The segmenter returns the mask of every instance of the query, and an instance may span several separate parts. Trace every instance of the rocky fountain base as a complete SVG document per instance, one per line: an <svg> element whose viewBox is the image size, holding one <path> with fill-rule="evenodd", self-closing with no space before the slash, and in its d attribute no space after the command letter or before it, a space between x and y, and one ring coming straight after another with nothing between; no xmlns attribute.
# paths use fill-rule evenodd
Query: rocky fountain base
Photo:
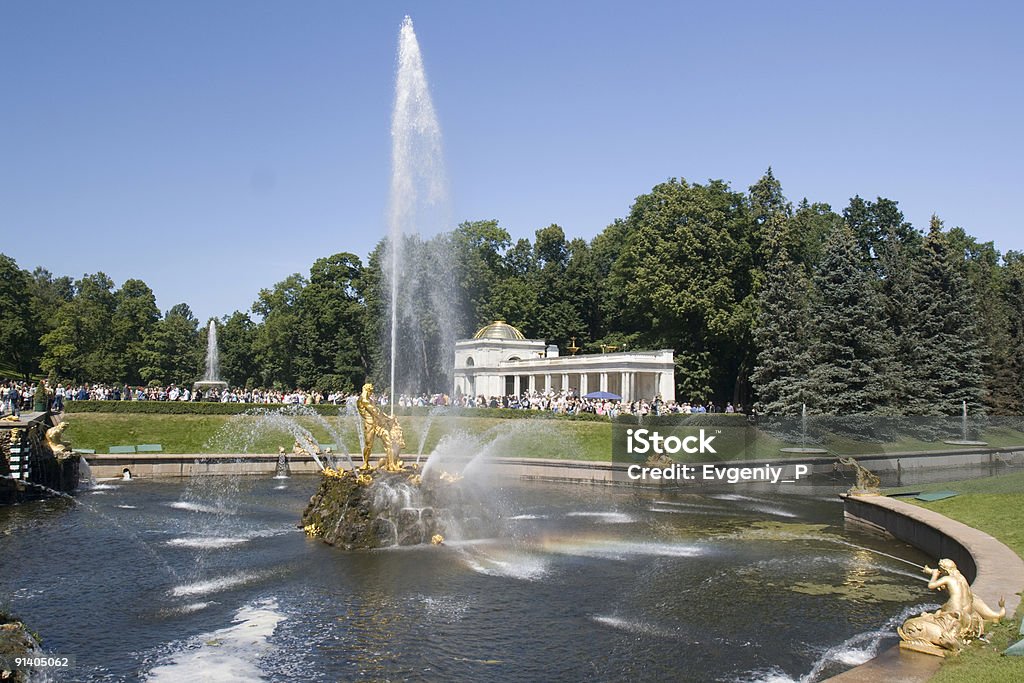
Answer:
<svg viewBox="0 0 1024 683"><path fill-rule="evenodd" d="M427 481L411 468L396 473L380 469L352 472L328 469L323 472L322 483L302 515L301 526L309 536L343 549L369 549L443 542L447 538L471 538L480 535L487 526L483 506L472 496L460 477L443 474L439 477L435 474Z"/></svg>
<svg viewBox="0 0 1024 683"><path fill-rule="evenodd" d="M362 423L364 468L353 470L326 468L322 471L322 482L302 516L301 526L310 537L318 538L331 545L347 549L368 549L444 542L446 537L468 538L477 536L484 527L484 512L488 508L474 501L462 476L446 473L421 473L417 465L405 465L399 458L399 450L405 446L402 429L397 419L382 412L372 400L373 384L365 383L356 404ZM379 438L385 454L376 468L368 466L373 445Z"/></svg>
<svg viewBox="0 0 1024 683"><path fill-rule="evenodd" d="M40 656L40 640L19 620L0 609L0 680L17 683L37 679L32 670L26 667L14 667L16 658L30 658Z"/></svg>

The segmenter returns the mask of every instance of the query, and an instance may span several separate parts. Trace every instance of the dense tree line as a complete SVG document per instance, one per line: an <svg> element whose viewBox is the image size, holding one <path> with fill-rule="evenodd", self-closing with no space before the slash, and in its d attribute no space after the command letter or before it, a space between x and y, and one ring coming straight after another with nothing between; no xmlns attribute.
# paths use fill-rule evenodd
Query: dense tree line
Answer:
<svg viewBox="0 0 1024 683"><path fill-rule="evenodd" d="M505 319L529 336L567 347L574 340L586 352L671 348L676 351L678 398L740 402L769 414L795 414L803 403L814 413L952 414L964 400L974 410L1019 414L1024 407L1024 255L979 242L960 228L946 229L937 217L922 231L908 224L894 200L853 198L841 213L822 203L789 203L771 170L744 193L719 180L701 184L671 178L636 199L629 212L590 241L569 238L558 224L537 230L533 239L515 239L495 220L469 222L429 239L406 237L402 246L401 301L397 340L402 367L401 389L442 391L451 386L451 343L490 320ZM59 379L140 384L191 383L201 372L206 330L184 303L161 314L147 284L130 279L118 287L101 272L73 281L40 268L27 272L0 254L0 367L24 375L40 372ZM389 375L387 251L382 241L366 261L344 252L315 261L307 275L295 274L260 292L249 313L238 311L218 319L222 377L235 385L353 390L368 376L382 383Z"/></svg>

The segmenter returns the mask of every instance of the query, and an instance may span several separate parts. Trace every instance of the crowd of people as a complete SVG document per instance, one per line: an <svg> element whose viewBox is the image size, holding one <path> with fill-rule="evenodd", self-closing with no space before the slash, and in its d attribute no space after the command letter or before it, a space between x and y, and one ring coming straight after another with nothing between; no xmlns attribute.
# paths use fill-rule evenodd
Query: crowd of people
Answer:
<svg viewBox="0 0 1024 683"><path fill-rule="evenodd" d="M702 413L731 413L742 412L742 407L727 403L723 408L712 402L691 401L687 402L663 401L659 395L650 400L624 401L613 399L594 399L579 396L571 391L525 392L521 395L491 396L464 396L451 397L446 394L421 394L417 396L400 395L398 405L402 407L422 407L441 406L467 408L494 408L547 411L567 415L586 413L615 417L620 414L647 415L689 414Z"/></svg>
<svg viewBox="0 0 1024 683"><path fill-rule="evenodd" d="M442 393L400 394L397 407L501 408L506 409L546 411L562 415L592 414L614 418L621 414L654 415L707 413L743 413L742 406L729 403L722 407L710 401L663 401L660 396L631 401L582 397L571 391L525 392L519 395L493 396L452 396ZM292 390L225 388L193 389L187 386L147 387L100 383L75 385L67 383L44 384L50 404L54 412L61 412L67 401L209 401L225 403L284 405L344 404L355 398L358 394L346 392L330 392L296 389ZM0 414L17 413L32 408L38 385L29 382L5 381L0 384ZM382 406L390 405L388 394L382 392L376 397Z"/></svg>
<svg viewBox="0 0 1024 683"><path fill-rule="evenodd" d="M43 382L51 410L61 412L67 401L163 401L241 403L281 405L342 404L357 394L341 392L331 392L327 394L314 390L309 391L300 389L291 390L224 388L194 389L187 386L146 387L121 384L87 383L83 384ZM29 382L4 380L0 382L0 415L18 413L32 408L38 384Z"/></svg>
<svg viewBox="0 0 1024 683"><path fill-rule="evenodd" d="M11 381L2 381L0 385L0 416L9 414L18 415L23 411L27 411L32 409L37 387L33 384L25 382Z"/></svg>
<svg viewBox="0 0 1024 683"><path fill-rule="evenodd" d="M325 402L325 396L319 392L299 390L285 391L265 389L193 389L187 386L147 387L123 385L97 384L76 385L59 384L54 388L48 388L49 393L53 396L55 409L65 401L86 400L111 401L172 401L195 402L201 401L230 403L279 404L302 404L307 405Z"/></svg>

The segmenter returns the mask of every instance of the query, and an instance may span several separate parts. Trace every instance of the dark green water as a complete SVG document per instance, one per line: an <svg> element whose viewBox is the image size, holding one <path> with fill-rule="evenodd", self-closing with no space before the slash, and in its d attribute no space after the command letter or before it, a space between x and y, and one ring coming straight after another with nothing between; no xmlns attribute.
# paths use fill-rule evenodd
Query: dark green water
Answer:
<svg viewBox="0 0 1024 683"><path fill-rule="evenodd" d="M914 567L871 551L885 552L916 563L931 561L907 546L843 529L842 508L832 492L804 490L784 496L731 488L720 493L666 494L585 487L518 484L489 491L488 498L504 515L504 531L495 538L375 552L345 553L307 539L294 525L318 482L315 477L211 479L117 482L79 493L80 506L62 499L0 510L0 591L11 608L44 637L47 652L77 657L76 668L54 678L77 681L188 680L665 681L817 680L852 666L893 642L896 619L933 601Z"/></svg>

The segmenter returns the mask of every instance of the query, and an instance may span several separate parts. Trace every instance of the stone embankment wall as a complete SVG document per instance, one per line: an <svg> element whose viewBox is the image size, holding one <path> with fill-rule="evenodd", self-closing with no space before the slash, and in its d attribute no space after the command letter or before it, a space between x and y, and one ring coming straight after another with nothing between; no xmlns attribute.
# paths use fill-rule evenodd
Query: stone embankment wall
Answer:
<svg viewBox="0 0 1024 683"><path fill-rule="evenodd" d="M895 499L882 496L844 496L845 516L851 521L869 526L915 546L935 558L951 558L971 584L974 592L994 608L1003 597L1008 615L1013 615L1021 601L1019 593L1024 590L1024 559L990 535L927 509ZM942 662L941 658L893 647L869 662L830 679L834 683L873 683L884 680L924 683L935 673Z"/></svg>

